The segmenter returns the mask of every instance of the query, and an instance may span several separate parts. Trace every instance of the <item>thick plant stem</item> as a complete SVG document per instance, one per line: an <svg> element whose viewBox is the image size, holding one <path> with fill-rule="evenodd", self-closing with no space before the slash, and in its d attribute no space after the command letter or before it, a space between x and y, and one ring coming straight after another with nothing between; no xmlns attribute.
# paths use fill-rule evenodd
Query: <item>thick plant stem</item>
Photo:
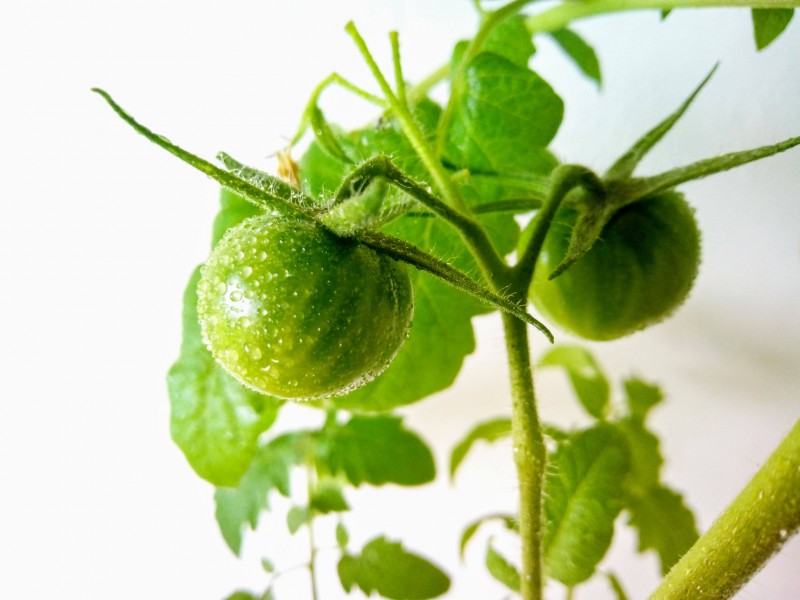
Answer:
<svg viewBox="0 0 800 600"><path fill-rule="evenodd" d="M746 487L711 527L668 573L650 600L682 600L688 598L695 600L723 600L731 597L745 584L800 526L800 420Z"/></svg>
<svg viewBox="0 0 800 600"><path fill-rule="evenodd" d="M521 575L521 593L523 600L541 600L543 591L543 565L542 548L543 528L542 497L546 460L546 451L535 401L529 345L525 324L510 315L504 314L503 318L512 389L512 429L514 458L517 470L519 486L519 529L522 546Z"/></svg>

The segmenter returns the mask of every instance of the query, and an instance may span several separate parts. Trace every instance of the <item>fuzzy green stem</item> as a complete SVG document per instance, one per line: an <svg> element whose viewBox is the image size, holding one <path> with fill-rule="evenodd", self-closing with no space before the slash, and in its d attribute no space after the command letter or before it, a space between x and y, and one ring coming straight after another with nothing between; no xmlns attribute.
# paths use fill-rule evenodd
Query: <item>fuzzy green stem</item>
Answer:
<svg viewBox="0 0 800 600"><path fill-rule="evenodd" d="M722 600L732 597L800 527L800 420L790 432L740 494L711 527L668 573L650 600Z"/></svg>
<svg viewBox="0 0 800 600"><path fill-rule="evenodd" d="M372 56L363 38L352 21L346 25L346 31L350 34L380 87L390 107L415 151L432 177L435 184L442 194L446 202L455 208L466 212L467 208L457 189L451 179L449 174L434 154L408 107L401 102L394 92Z"/></svg>
<svg viewBox="0 0 800 600"><path fill-rule="evenodd" d="M546 462L546 450L536 406L529 344L525 324L507 314L503 314L503 320L509 364L512 398L512 427L513 453L517 471L519 488L519 532L522 545L521 566L521 593L523 600L541 600L543 591L543 551L542 547L543 531L542 497Z"/></svg>
<svg viewBox="0 0 800 600"><path fill-rule="evenodd" d="M526 21L527 28L533 33L557 31L580 19L603 14L625 11L653 9L660 10L687 8L793 8L800 7L800 0L585 0L580 2L568 1L541 13L528 17Z"/></svg>

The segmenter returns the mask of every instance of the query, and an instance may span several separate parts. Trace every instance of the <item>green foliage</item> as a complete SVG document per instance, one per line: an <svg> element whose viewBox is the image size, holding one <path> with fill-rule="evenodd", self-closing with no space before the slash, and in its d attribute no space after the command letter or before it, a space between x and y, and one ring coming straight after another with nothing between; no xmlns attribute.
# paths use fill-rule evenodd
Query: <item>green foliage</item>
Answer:
<svg viewBox="0 0 800 600"><path fill-rule="evenodd" d="M578 400L590 415L598 419L606 418L609 408L610 386L606 377L592 355L585 349L578 346L558 346L547 351L539 361L539 366L544 367L552 366L564 368L568 376Z"/></svg>
<svg viewBox="0 0 800 600"><path fill-rule="evenodd" d="M423 484L432 481L435 476L435 465L430 449L417 435L403 428L401 419L386 415L376 416L354 416L344 425L335 427L324 433L320 441L320 452L324 458L324 466L334 474L342 473L353 486L364 484L381 485L388 483L410 486Z"/></svg>
<svg viewBox="0 0 800 600"><path fill-rule="evenodd" d="M506 558L495 549L490 541L487 547L487 552L485 561L487 569L494 578L512 591L519 592L521 588L520 575L516 567L511 564Z"/></svg>
<svg viewBox="0 0 800 600"><path fill-rule="evenodd" d="M439 568L425 559L404 549L401 544L379 537L369 542L358 555L346 554L340 560L338 566L339 577L344 588L348 592L356 586L369 596L374 590L385 598L399 600L422 600L439 596L445 593L450 587L450 579Z"/></svg>
<svg viewBox="0 0 800 600"><path fill-rule="evenodd" d="M456 87L451 102L455 109L444 135L444 158L455 166L478 172L498 173L521 172L540 172L545 149L559 128L563 113L563 102L546 81L532 71L493 53L480 53L466 65L462 85Z"/></svg>
<svg viewBox="0 0 800 600"><path fill-rule="evenodd" d="M379 535L354 554L342 513L351 510L346 496L361 485L422 485L435 479L435 459L424 441L388 410L416 402L450 386L475 347L472 318L498 308L538 327L524 308L526 293L545 315L568 330L593 340L624 336L667 315L688 294L699 259L699 235L690 209L675 186L781 152L800 144L800 137L755 149L718 156L647 177L633 176L640 161L674 126L712 76L713 70L683 103L616 160L602 179L581 165L560 165L548 147L560 127L565 105L552 86L529 67L535 52L531 32L546 32L586 76L601 86L601 69L595 50L566 24L603 9L603 4L567 3L531 17L518 12L529 2L518 0L486 13L476 37L457 43L447 64L417 88L405 85L396 32L391 35L396 89L391 87L352 23L348 27L384 95L374 96L333 73L315 89L292 145L310 128L315 138L299 161L299 187L219 153L221 169L135 122L105 91L95 89L135 131L221 184L220 210L213 224L212 245L218 249L226 231L252 216L269 214L309 223L334 244L376 254L391 266L400 260L413 265L414 315L409 337L389 367L369 383L331 400L326 388L309 408L327 411L321 427L267 436L282 402L243 386L221 368L204 344L197 312L199 270L194 272L184 297L182 350L168 377L172 436L196 472L215 486L216 517L224 540L239 555L245 530L257 527L275 492L292 499L285 520L290 533L335 523L339 576L344 589L408 600L438 597L450 588L449 578L434 564ZM625 403L614 403L611 385L591 352L578 346L558 346L543 354L536 366L563 368L580 403L595 423L577 432L538 422L526 330L506 327L514 391L513 415L476 424L451 452L449 471L451 480L477 442L494 442L514 432L515 456L539 460L518 460L522 507L543 505L543 522L529 515L489 514L470 523L461 534L460 553L486 523L500 523L497 535L523 539L520 567L497 551L490 537L484 563L491 577L527 598L537 595L528 588L541 563L529 550L541 540L546 575L573 589L596 573L612 539L615 521L622 511L638 535L638 552L656 551L665 574L698 538L694 518L681 495L663 482L660 442L646 421L664 397L659 387L636 377L624 380ZM326 357L293 355L295 385L313 380L322 370L341 371L344 342L373 356L387 347L367 349L366 336L385 322L372 301L356 307L370 274L359 268L354 276L312 281L308 261L295 272L299 293L324 287L321 306L330 306L342 289L354 294L340 304L347 334ZM318 102L327 85L336 83L383 110L371 124L348 132L328 120ZM790 24L792 8L752 9L757 49L770 45ZM259 302L275 298L286 311L277 317L282 327L290 317L309 324L308 311L273 284L258 290ZM270 583L261 596L238 590L226 600L270 600L274 580L285 572L266 557L261 563ZM425 96L433 84L449 76L451 88L442 106ZM616 575L605 574L617 600L627 597ZM308 488L296 498L289 481L303 475ZM521 234L516 216L534 212L530 226ZM299 241L290 230L276 237L284 247ZM382 163L396 170L368 173L364 168ZM317 549L312 543L309 572L313 580ZM233 253L224 257L238 269L244 260ZM238 331L229 341L235 346L247 342ZM558 9L573 11L561 23ZM398 295L388 283L380 291ZM331 261L324 255L318 272Z"/></svg>
<svg viewBox="0 0 800 600"><path fill-rule="evenodd" d="M551 37L574 62L584 75L595 81L599 86L602 82L600 66L598 59L594 50L583 38L573 31L565 28L550 33Z"/></svg>
<svg viewBox="0 0 800 600"><path fill-rule="evenodd" d="M773 9L752 9L751 12L756 46L758 50L762 50L771 44L785 30L792 18L794 13L794 9L784 8L777 8Z"/></svg>
<svg viewBox="0 0 800 600"><path fill-rule="evenodd" d="M180 356L169 372L167 384L171 405L171 435L199 476L216 485L230 486L237 485L257 451L259 437L275 420L280 402L245 388L219 366L203 343L197 316L197 299L196 286L201 273L198 268L191 277L184 296L183 321L183 339Z"/></svg>
<svg viewBox="0 0 800 600"><path fill-rule="evenodd" d="M475 443L480 440L485 441L490 443L509 436L511 433L511 420L507 418L498 418L478 424L455 446L451 454L450 463L450 476L452 481L459 467Z"/></svg>
<svg viewBox="0 0 800 600"><path fill-rule="evenodd" d="M593 575L596 566L606 553L613 535L614 523L623 506L623 480L629 469L630 459L627 447L623 439L613 427L608 425L599 425L574 434L566 444L560 445L552 455L546 480L544 509L546 520L544 541L546 570L550 576L569 586L583 582Z"/></svg>

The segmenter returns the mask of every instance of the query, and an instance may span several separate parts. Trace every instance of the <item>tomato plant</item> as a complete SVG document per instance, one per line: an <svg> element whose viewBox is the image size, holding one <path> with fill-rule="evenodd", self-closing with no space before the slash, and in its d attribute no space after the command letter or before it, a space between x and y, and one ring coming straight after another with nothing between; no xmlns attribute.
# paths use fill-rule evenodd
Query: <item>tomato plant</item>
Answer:
<svg viewBox="0 0 800 600"><path fill-rule="evenodd" d="M500 532L486 540L485 564L491 578L525 600L542 600L548 581L563 585L571 599L587 581L602 576L617 600L626 599L623 580L602 567L623 512L638 541L638 552L656 554L664 578L651 597L661 600L730 598L800 525L800 422L710 529L701 535L687 501L664 477L661 445L648 419L664 399L660 386L635 376L614 387L592 351L575 344L560 344L533 358L529 324L551 342L550 322L585 340L612 340L646 329L670 315L686 299L698 274L701 232L679 186L800 146L800 137L698 161L649 176L635 174L640 161L675 126L715 71L674 111L648 131L601 176L589 167L560 161L549 147L562 122L565 101L534 68L537 37L549 36L589 79L603 80L592 46L566 26L580 18L653 4L609 1L562 3L540 13L527 13L529 1L518 0L489 10L476 1L481 19L475 36L458 42L444 64L413 87L404 75L398 33L390 34L393 81L387 77L353 22L345 27L379 87L377 94L333 73L313 90L289 149L282 149L277 177L219 153L219 166L194 155L140 124L102 90L97 90L120 117L142 135L224 186L210 255L190 281L184 300L184 340L169 377L172 435L197 473L216 486L216 515L223 538L234 553L241 553L244 535L271 509L270 495L292 498L285 523L292 536L303 527L308 534L310 594L315 600L329 592L318 587L316 532L326 526L335 537L336 570L341 588L391 598L434 598L450 590L450 579L438 565L381 534L355 548L345 521L351 492L362 485L421 485L435 479L434 460L427 444L391 411L450 387L475 346L473 318L498 309L502 320L512 397L506 415L476 424L452 450L449 473L452 479L477 443L510 438L519 485L517 510L478 516L462 531L461 553L490 525ZM541 422L533 374L550 367L564 370L584 414L580 425ZM336 85L375 107L375 120L352 130L331 123L321 108L322 95ZM758 48L769 46L788 25L796 0L753 1L752 19ZM276 434L271 428L287 399L312 399L307 409L323 412L322 425ZM291 566L264 560L267 581L262 593L235 592L230 599L274 598ZM518 555L511 559L496 539L507 539ZM303 493L290 488L296 474L306 483ZM716 0L691 0L690 6L718 5ZM448 84L444 97L431 93L438 84ZM543 322L526 310L530 303L542 313ZM665 11L686 3L659 3Z"/></svg>
<svg viewBox="0 0 800 600"><path fill-rule="evenodd" d="M631 334L665 318L685 300L697 274L700 257L700 236L692 210L681 195L676 192L666 192L623 207L613 215L590 250L574 266L552 280L548 278L566 256L577 215L574 210L567 208L558 213L549 231L538 260L530 294L535 305L547 319L579 337L591 340L611 340Z"/></svg>
<svg viewBox="0 0 800 600"><path fill-rule="evenodd" d="M198 309L205 339L215 358L244 385L279 398L306 399L342 394L369 381L385 369L406 338L413 311L413 291L405 266L351 239L341 239L310 218L265 215L253 217L228 230L207 261L200 280Z"/></svg>

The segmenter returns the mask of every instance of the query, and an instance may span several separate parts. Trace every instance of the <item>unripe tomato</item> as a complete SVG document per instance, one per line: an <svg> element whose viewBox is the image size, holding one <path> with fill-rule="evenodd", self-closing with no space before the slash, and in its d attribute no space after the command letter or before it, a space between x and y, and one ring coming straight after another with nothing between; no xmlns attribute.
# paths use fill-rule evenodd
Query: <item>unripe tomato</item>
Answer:
<svg viewBox="0 0 800 600"><path fill-rule="evenodd" d="M610 340L622 337L660 321L674 311L687 297L698 271L700 255L700 235L693 212L680 193L668 191L638 201L624 207L614 214L589 252L566 271L551 281L547 278L565 256L577 214L573 209L560 208L548 233L538 260L530 292L531 300L544 317L569 332L589 340Z"/></svg>
<svg viewBox="0 0 800 600"><path fill-rule="evenodd" d="M413 289L405 266L357 242L337 237L310 218L263 215L249 218L228 231L212 251L198 285L198 313L206 343L218 362L242 383L265 394L288 399L308 399L342 394L371 380L387 367L408 335L413 309Z"/></svg>

